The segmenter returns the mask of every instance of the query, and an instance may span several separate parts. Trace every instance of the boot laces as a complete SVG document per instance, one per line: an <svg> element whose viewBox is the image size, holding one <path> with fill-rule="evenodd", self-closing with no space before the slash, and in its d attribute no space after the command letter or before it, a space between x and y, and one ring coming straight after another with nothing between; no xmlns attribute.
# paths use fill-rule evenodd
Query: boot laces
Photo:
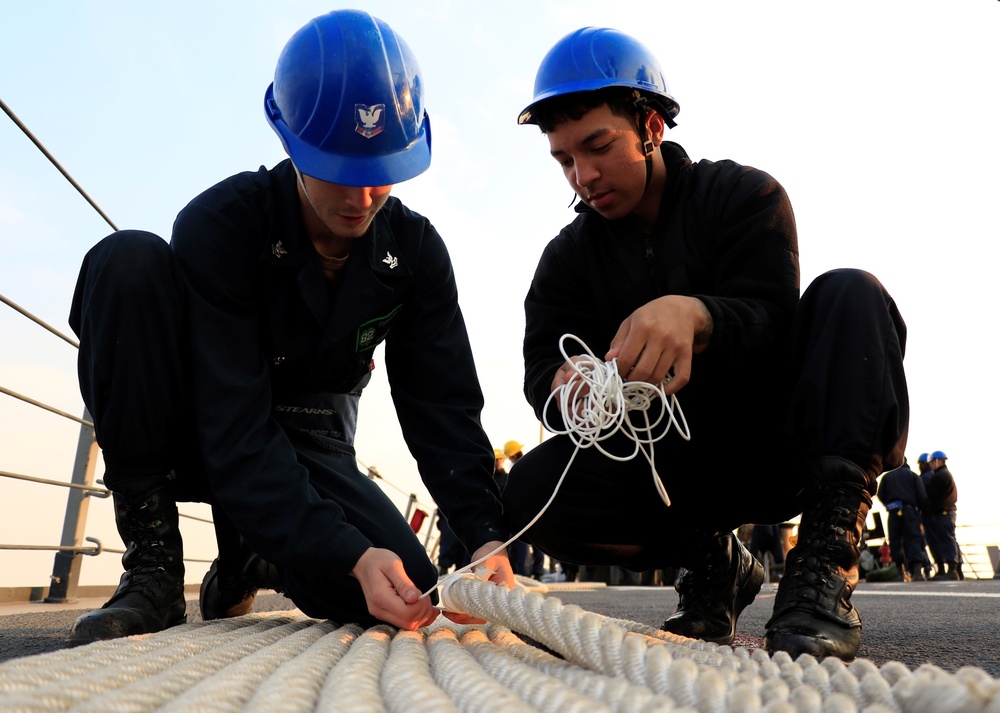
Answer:
<svg viewBox="0 0 1000 713"><path fill-rule="evenodd" d="M686 600L708 602L718 599L721 591L731 584L732 557L721 557L718 552L709 551L695 569L686 568L679 574L676 587L680 598Z"/></svg>
<svg viewBox="0 0 1000 713"><path fill-rule="evenodd" d="M135 590L145 592L152 586L156 586L159 580L167 575L167 568L173 561L165 547L165 543L159 534L164 522L158 518L141 517L148 514L149 502L144 502L136 509L140 512L133 512L131 508L125 510L124 515L123 530L128 533L128 542L124 559L128 561L119 588L120 595Z"/></svg>
<svg viewBox="0 0 1000 713"><path fill-rule="evenodd" d="M800 541L789 553L789 561L786 565L785 583L782 599L801 602L812 602L824 609L832 610L838 606L842 587L846 584L843 562L850 557L852 548L857 549L853 539L853 531L845 527L852 514L850 508L836 507L829 510L823 517L804 533L800 532Z"/></svg>

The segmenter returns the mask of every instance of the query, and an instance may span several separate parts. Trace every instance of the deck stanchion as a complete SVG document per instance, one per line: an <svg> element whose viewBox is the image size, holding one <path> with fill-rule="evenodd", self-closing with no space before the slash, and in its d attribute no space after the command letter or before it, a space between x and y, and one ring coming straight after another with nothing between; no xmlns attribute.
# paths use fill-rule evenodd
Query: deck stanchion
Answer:
<svg viewBox="0 0 1000 713"><path fill-rule="evenodd" d="M55 556L49 593L44 601L50 603L66 603L75 601L78 587L82 558L81 552L67 551L58 551ZM81 547L84 542L84 535L90 500L88 491L71 488L68 495L66 511L60 545L64 547ZM85 486L93 486L98 452L94 428L83 424L80 430L72 478L72 483ZM90 422L91 418L85 408L84 419Z"/></svg>

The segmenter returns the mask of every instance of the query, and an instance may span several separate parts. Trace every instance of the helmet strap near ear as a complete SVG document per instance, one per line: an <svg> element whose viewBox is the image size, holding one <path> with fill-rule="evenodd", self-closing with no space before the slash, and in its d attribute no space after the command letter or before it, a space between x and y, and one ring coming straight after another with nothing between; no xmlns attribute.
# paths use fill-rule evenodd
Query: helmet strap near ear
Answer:
<svg viewBox="0 0 1000 713"><path fill-rule="evenodd" d="M646 179L644 191L648 188L651 182L653 170L652 161L652 156L655 148L646 128L646 120L647 112L650 108L647 99L637 90L633 90L633 106L635 107L638 127L638 136L641 141L645 158L646 172Z"/></svg>
<svg viewBox="0 0 1000 713"><path fill-rule="evenodd" d="M306 186L305 186L301 171L298 168L293 162L292 164L297 177L298 183L305 198L313 212L318 216L319 214L314 204Z"/></svg>
<svg viewBox="0 0 1000 713"><path fill-rule="evenodd" d="M306 188L300 171L293 161L292 165L297 177L298 183L306 197L310 202L311 205L311 200L308 194L308 190Z"/></svg>

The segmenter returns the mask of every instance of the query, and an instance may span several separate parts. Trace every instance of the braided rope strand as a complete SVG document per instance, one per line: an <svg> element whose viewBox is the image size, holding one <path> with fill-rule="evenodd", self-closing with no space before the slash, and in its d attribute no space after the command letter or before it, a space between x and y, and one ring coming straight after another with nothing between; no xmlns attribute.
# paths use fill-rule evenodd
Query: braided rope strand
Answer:
<svg viewBox="0 0 1000 713"><path fill-rule="evenodd" d="M433 675L436 682L464 713L504 713L508 711L528 713L534 711L522 698L487 674L478 664L470 653L462 647L455 631L441 628L429 635L427 642Z"/></svg>
<svg viewBox="0 0 1000 713"><path fill-rule="evenodd" d="M271 677L264 681L247 703L244 710L256 713L296 713L313 710L317 705L322 685L332 668L336 666L364 630L355 624L337 628L330 622L322 622L316 626L330 632L299 655L284 662Z"/></svg>
<svg viewBox="0 0 1000 713"><path fill-rule="evenodd" d="M420 632L399 631L395 636L390 647L390 655L383 672L381 683L382 692L390 713L457 713L459 709L445 691L437 686L431 671L430 658L426 645L426 636Z"/></svg>
<svg viewBox="0 0 1000 713"><path fill-rule="evenodd" d="M223 671L224 675L206 677L161 708L164 713L182 713L193 710L232 711L242 710L252 694L284 661L298 656L319 639L330 632L330 624L297 621L288 625L290 633L268 645L228 665Z"/></svg>
<svg viewBox="0 0 1000 713"><path fill-rule="evenodd" d="M388 657L389 645L395 630L390 626L382 625L368 629L357 639L337 666L333 667L322 688L316 710L371 711L375 713L386 712L380 689L380 681L382 670Z"/></svg>

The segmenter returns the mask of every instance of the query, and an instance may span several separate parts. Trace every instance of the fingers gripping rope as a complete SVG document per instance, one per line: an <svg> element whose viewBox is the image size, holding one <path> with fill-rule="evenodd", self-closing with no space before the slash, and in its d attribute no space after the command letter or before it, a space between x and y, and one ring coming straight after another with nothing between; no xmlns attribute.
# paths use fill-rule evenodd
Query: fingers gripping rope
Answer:
<svg viewBox="0 0 1000 713"><path fill-rule="evenodd" d="M564 334L559 341L560 352L572 370L568 381L550 393L543 410L543 423L547 430L557 435L567 435L576 446L549 499L538 513L516 534L489 554L442 578L424 596L441 587L442 599L448 584L468 572L475 572L477 576L486 579L492 572L478 566L525 534L543 515L554 500L579 450L593 447L612 460L626 462L641 453L650 465L654 486L665 505L670 506L669 496L656 470L653 444L665 437L672 426L684 440L690 440L690 431L676 395L666 396L662 384L655 385L645 382L626 382L620 375L616 360L605 362L599 359L582 340L571 334ZM600 445L620 431L635 444L629 455L615 455ZM556 399L566 428L560 429L550 424L546 416L552 400ZM574 359L567 353L566 340L572 340L582 347L584 355ZM642 414L642 424L637 426L629 415L635 410ZM659 410L651 421L649 411L659 403Z"/></svg>

